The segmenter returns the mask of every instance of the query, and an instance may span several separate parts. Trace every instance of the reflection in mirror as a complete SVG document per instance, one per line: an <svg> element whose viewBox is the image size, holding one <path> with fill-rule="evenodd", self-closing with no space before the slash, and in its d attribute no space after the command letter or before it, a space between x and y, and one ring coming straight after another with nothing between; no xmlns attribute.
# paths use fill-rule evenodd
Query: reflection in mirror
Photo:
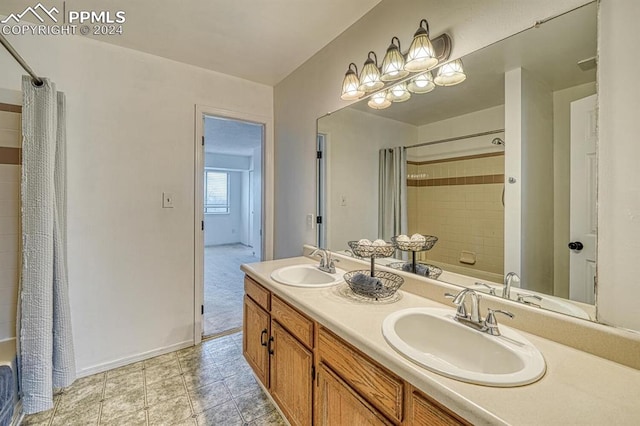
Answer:
<svg viewBox="0 0 640 426"><path fill-rule="evenodd" d="M347 240L384 238L389 241L394 235L418 233L439 238L431 250L416 253L417 262L443 269L438 279L501 295L505 273L516 272L511 294L513 300L585 318L594 318L594 291L596 228L595 189L596 27L597 6L594 2L464 57L466 81L454 87L440 87L383 110L370 109L366 99L317 120L323 155L319 169L319 214L324 219L318 235L319 245L334 250L347 250ZM412 254L398 251L396 257L407 260Z"/></svg>

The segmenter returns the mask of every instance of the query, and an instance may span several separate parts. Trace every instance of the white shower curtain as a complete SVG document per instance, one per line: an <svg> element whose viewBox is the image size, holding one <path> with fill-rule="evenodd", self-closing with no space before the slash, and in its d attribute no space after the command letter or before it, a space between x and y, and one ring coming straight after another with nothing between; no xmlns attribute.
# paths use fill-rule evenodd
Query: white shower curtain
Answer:
<svg viewBox="0 0 640 426"><path fill-rule="evenodd" d="M23 251L17 325L19 366L23 411L27 414L47 410L53 407L53 389L68 386L75 380L75 363L68 292L66 233L66 115L64 94L56 91L55 85L46 78L42 86L36 87L29 76L25 76L22 81L23 95L22 127L23 135L23 154L21 192L22 215L21 219Z"/></svg>
<svg viewBox="0 0 640 426"><path fill-rule="evenodd" d="M391 148L393 149L388 148L379 150L379 205L378 238L388 241L394 236L407 233L407 196L406 173L406 148L402 147Z"/></svg>

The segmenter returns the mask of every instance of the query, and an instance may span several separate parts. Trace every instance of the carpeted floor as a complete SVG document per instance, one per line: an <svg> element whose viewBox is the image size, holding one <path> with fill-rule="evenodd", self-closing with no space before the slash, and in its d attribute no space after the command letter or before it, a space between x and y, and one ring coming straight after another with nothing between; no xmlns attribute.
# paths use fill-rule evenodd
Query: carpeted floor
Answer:
<svg viewBox="0 0 640 426"><path fill-rule="evenodd" d="M215 335L242 327L242 309L244 289L243 284L244 275L240 269L240 265L244 263L251 263L260 261L257 257L253 256L253 248L240 244L233 244L229 245L211 246L205 247L204 294L204 336Z"/></svg>

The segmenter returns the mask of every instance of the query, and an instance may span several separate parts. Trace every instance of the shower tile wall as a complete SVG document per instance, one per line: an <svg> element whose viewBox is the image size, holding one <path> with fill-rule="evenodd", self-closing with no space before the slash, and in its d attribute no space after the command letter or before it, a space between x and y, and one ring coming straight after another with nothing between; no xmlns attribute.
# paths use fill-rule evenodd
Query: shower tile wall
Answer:
<svg viewBox="0 0 640 426"><path fill-rule="evenodd" d="M0 104L0 272L0 326L0 341L10 338L15 336L15 323L16 313L20 245L20 236L19 219L20 213L19 200L20 182L21 114L17 112L18 107Z"/></svg>
<svg viewBox="0 0 640 426"><path fill-rule="evenodd" d="M500 154L487 156L461 157L423 162L409 161L407 165L408 185L408 228L410 234L419 233L438 236L439 240L431 251L419 253L421 260L433 261L502 275L504 262L504 208L502 204L502 193L504 185L504 156ZM462 250L475 253L476 262L473 266L459 262Z"/></svg>

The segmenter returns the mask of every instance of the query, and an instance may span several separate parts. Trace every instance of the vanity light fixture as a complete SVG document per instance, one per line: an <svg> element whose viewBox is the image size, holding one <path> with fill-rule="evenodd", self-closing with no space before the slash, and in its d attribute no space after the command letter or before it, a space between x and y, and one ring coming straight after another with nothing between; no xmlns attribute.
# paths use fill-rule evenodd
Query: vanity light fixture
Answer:
<svg viewBox="0 0 640 426"><path fill-rule="evenodd" d="M429 38L429 27L426 19L421 19L419 29L415 32L414 37L409 49L404 69L407 71L412 72L426 71L432 69L438 65L438 59L435 53L435 50Z"/></svg>
<svg viewBox="0 0 640 426"><path fill-rule="evenodd" d="M389 107L392 103L388 98L388 94L386 90L382 91L376 93L372 95L368 102L368 106L374 109L384 109Z"/></svg>
<svg viewBox="0 0 640 426"><path fill-rule="evenodd" d="M357 73L358 72L357 67L354 63L350 63L347 71L344 78L342 86L342 90L341 99L349 101L350 100L356 100L364 95L364 91L359 90L359 86L360 84Z"/></svg>
<svg viewBox="0 0 640 426"><path fill-rule="evenodd" d="M406 77L410 72L404 69L405 61L403 54L401 52L400 40L394 36L389 47L388 48L382 63L382 67L380 79L385 82L390 81L394 81Z"/></svg>
<svg viewBox="0 0 640 426"><path fill-rule="evenodd" d="M464 72L463 65L461 59L457 59L453 61L445 64L444 64L439 68L436 76L434 80L435 84L442 86L452 86L462 82L467 78Z"/></svg>
<svg viewBox="0 0 640 426"><path fill-rule="evenodd" d="M407 88L410 92L418 94L422 94L427 93L435 89L436 86L434 82L434 78L430 70L428 72L420 74L410 80L407 86Z"/></svg>
<svg viewBox="0 0 640 426"><path fill-rule="evenodd" d="M426 19L422 19L414 36L409 50L403 55L399 38L393 36L382 62L381 68L378 67L376 52L370 51L359 76L356 64L350 63L342 84L341 99L348 101L357 100L364 96L371 96L367 103L371 108L378 109L388 108L393 102L403 102L411 98L412 93L421 94L433 91L436 85L447 86L460 83L466 78L460 60L453 61L440 67L435 78L436 71L429 72L448 60L451 52L452 44L450 36L444 33L430 41L429 34L429 25Z"/></svg>
<svg viewBox="0 0 640 426"><path fill-rule="evenodd" d="M380 71L377 65L377 56L374 51L370 51L361 73L360 78L360 83L359 90L366 93L374 91L379 89L383 87L384 83L380 79Z"/></svg>
<svg viewBox="0 0 640 426"><path fill-rule="evenodd" d="M393 102L402 102L406 101L411 98L411 93L407 90L407 86L405 82L401 82L392 86L389 90L389 96L388 94L389 99Z"/></svg>

